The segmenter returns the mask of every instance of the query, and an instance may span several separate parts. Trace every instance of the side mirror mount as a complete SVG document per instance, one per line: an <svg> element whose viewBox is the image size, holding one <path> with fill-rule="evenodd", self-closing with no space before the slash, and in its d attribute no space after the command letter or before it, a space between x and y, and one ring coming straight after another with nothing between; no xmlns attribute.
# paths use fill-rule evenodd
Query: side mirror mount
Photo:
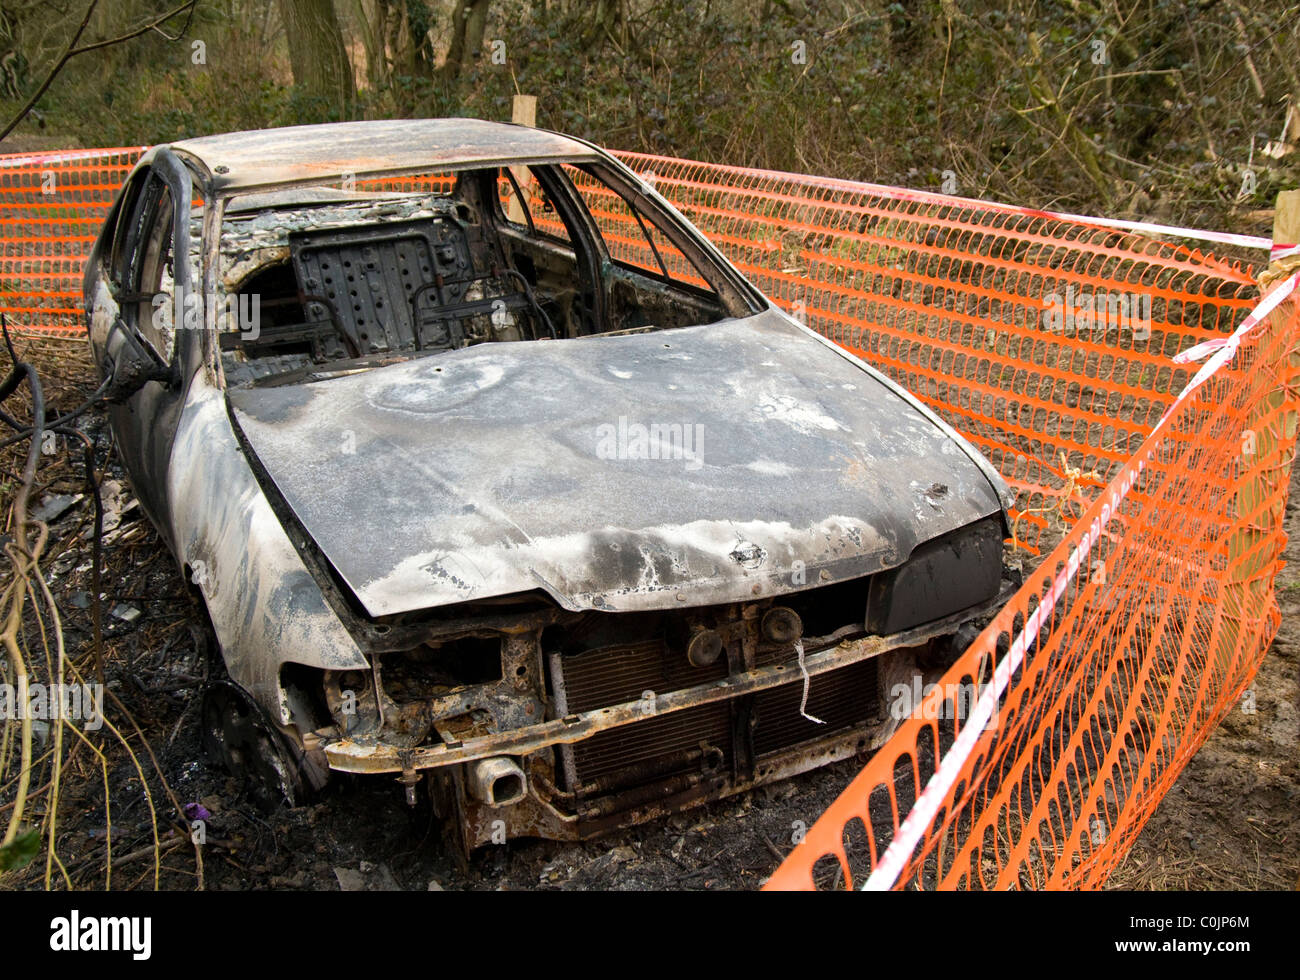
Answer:
<svg viewBox="0 0 1300 980"><path fill-rule="evenodd" d="M134 334L119 317L108 334L101 366L104 376L111 379L103 395L107 401L114 404L122 404L152 381L171 382L173 372L150 347Z"/></svg>

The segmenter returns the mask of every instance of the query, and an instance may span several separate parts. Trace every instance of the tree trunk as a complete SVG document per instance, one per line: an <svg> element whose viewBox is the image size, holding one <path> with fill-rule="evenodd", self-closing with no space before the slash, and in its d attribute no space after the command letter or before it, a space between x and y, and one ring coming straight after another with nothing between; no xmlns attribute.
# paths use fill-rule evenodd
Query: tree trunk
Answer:
<svg viewBox="0 0 1300 980"><path fill-rule="evenodd" d="M455 82L459 80L467 66L481 57L486 21L490 0L457 0L452 14L451 39L447 57L442 67L442 75L446 81Z"/></svg>
<svg viewBox="0 0 1300 980"><path fill-rule="evenodd" d="M366 77L369 88L374 92L379 92L387 88L388 74L387 37L390 12L389 0L372 0L368 14L366 0L355 0L357 17L361 25L361 32L366 54Z"/></svg>
<svg viewBox="0 0 1300 980"><path fill-rule="evenodd" d="M426 0L405 0L405 28L409 45L409 74L425 77L432 77L434 70L434 55L432 42L429 33L435 22L435 16L430 10Z"/></svg>
<svg viewBox="0 0 1300 980"><path fill-rule="evenodd" d="M350 117L354 109L356 94L355 83L332 0L279 0L295 84L310 98L321 100L342 118Z"/></svg>

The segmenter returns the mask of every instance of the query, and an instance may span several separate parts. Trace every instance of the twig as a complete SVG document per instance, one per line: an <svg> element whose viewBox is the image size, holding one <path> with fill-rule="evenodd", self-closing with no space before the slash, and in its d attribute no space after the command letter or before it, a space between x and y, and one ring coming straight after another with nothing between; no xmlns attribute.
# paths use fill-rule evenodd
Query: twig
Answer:
<svg viewBox="0 0 1300 980"><path fill-rule="evenodd" d="M766 834L762 834L762 840L769 851L778 862L785 862L786 856Z"/></svg>

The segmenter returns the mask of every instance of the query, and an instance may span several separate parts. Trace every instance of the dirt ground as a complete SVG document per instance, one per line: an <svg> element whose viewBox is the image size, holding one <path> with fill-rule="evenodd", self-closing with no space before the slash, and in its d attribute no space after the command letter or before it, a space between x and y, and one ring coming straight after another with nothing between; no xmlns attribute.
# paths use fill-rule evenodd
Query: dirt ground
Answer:
<svg viewBox="0 0 1300 980"><path fill-rule="evenodd" d="M103 639L107 685L141 730L123 730L147 778L148 794L121 743L104 738L108 780L89 750L72 749L60 792L57 851L75 888L102 888L109 875L105 837L112 841L111 887L153 887L155 850L151 803L158 814L162 870L157 884L172 889L354 889L537 890L756 889L789 851L800 828L810 825L862 766L851 761L584 845L524 840L483 848L464 867L442 841L440 826L426 801L410 809L396 781L339 777L316 804L267 816L248 799L239 782L205 757L198 743L197 709L204 670L190 629L194 614L173 561L128 494L109 509L122 516L104 534ZM1112 887L1139 889L1294 888L1300 871L1300 689L1296 682L1300 640L1300 516L1294 503L1288 507L1289 566L1278 580L1284 626L1254 685L1254 714L1236 709L1187 768L1110 881ZM68 650L86 665L93 634L88 534L92 507L84 498L53 519L44 568L60 607ZM52 403L65 410L90 388L80 347L52 344L37 350ZM42 466L42 497L76 494L80 479L74 457L66 453ZM206 820L202 868L144 748L147 739L179 808ZM102 466L109 442L102 416L88 416L82 427L95 439ZM44 860L6 881L8 887L41 887ZM37 793L37 809L48 805L48 785ZM114 464L105 479L122 480Z"/></svg>
<svg viewBox="0 0 1300 980"><path fill-rule="evenodd" d="M1276 588L1282 619L1280 631L1258 672L1253 687L1194 756L1142 831L1125 861L1111 875L1108 887L1137 890L1300 889L1300 470L1293 470L1285 521L1289 538L1285 558L1288 564L1277 577Z"/></svg>

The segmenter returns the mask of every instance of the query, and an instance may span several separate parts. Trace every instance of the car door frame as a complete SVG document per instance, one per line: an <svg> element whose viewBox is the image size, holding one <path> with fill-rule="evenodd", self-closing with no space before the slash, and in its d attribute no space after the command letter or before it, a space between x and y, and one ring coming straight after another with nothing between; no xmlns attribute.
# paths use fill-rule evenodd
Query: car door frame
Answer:
<svg viewBox="0 0 1300 980"><path fill-rule="evenodd" d="M120 402L109 406L109 419L132 490L153 523L165 536L171 525L167 486L167 473L179 418L188 386L201 355L203 325L202 304L197 326L180 317L173 323L171 348L166 357L140 329L138 323L139 295L122 293L128 283L137 288L145 246L156 225L144 228L137 219L152 200L148 189L156 176L171 197L173 297L194 297L190 256L194 252L191 229L194 182L189 169L164 146L130 178L105 230L111 227L111 251L98 266L105 275L116 306L116 329L128 331L134 340L153 353L167 370L162 380L150 380ZM112 264L113 257L121 256L121 267ZM100 258L102 239L92 259ZM124 233L129 237L119 245L117 236ZM95 350L97 360L104 356L104 350ZM190 308L183 303L175 311ZM200 264L203 260L201 247L198 251ZM127 314L132 306L138 313Z"/></svg>
<svg viewBox="0 0 1300 980"><path fill-rule="evenodd" d="M770 306L770 301L716 249L691 222L648 190L639 176L617 160L603 154L594 161L566 161L570 166L587 172L619 196L630 210L651 223L696 269L708 285L729 318L754 316ZM700 288L669 276L661 277L647 270L635 268L614 258L611 254L603 232L590 209L584 194L564 171L561 164L553 167L554 176L583 228L584 237L592 241L601 265L601 299L604 310L609 308L608 292L613 286L614 278L603 273L606 263L687 292L699 292Z"/></svg>

